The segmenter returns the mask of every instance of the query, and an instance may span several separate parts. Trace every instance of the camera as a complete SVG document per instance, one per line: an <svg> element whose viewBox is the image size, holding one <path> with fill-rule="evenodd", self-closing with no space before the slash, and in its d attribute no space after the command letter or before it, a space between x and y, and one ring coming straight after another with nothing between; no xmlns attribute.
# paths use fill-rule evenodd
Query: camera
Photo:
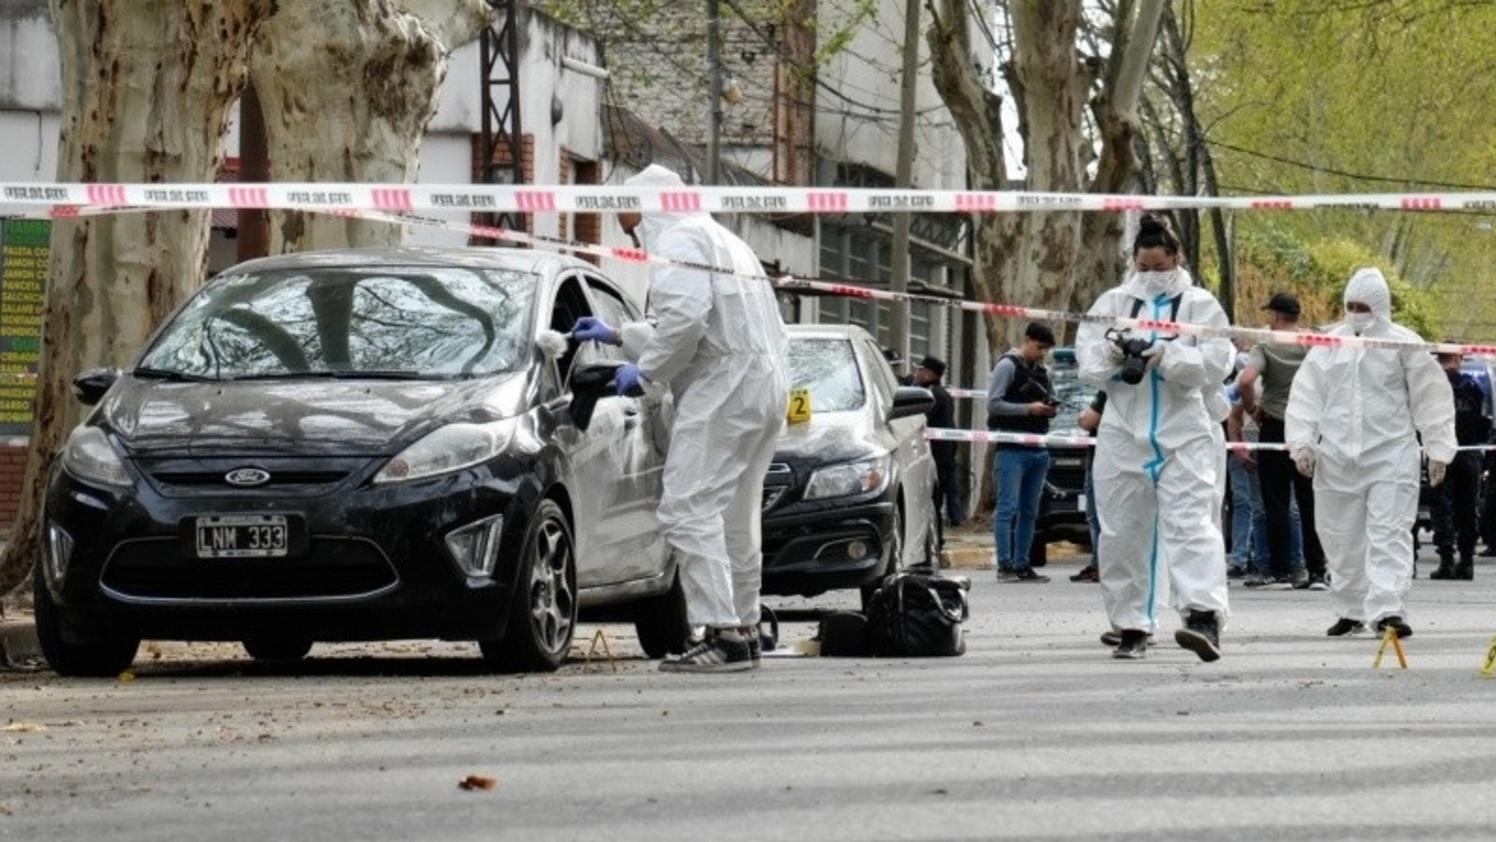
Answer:
<svg viewBox="0 0 1496 842"><path fill-rule="evenodd" d="M1137 385L1141 383L1146 373L1148 361L1143 355L1153 344L1151 340L1139 337L1133 337L1124 332L1112 330L1107 333L1107 338L1122 351L1123 357L1120 379L1130 385Z"/></svg>

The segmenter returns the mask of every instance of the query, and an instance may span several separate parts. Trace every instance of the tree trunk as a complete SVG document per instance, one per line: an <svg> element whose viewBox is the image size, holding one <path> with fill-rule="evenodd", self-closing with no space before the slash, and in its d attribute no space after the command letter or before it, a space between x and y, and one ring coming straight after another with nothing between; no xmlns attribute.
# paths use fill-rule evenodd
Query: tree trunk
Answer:
<svg viewBox="0 0 1496 842"><path fill-rule="evenodd" d="M492 12L483 0L298 0L284 3L264 27L251 64L251 74L261 102L271 154L271 174L276 181L317 182L411 182L417 174L419 146L434 109L450 51L471 40L491 21ZM281 253L317 248L398 245L403 236L401 226L300 212L272 213L270 252Z"/></svg>
<svg viewBox="0 0 1496 842"><path fill-rule="evenodd" d="M59 46L63 97L58 180L76 182L212 182L220 164L231 111L245 80L247 56L257 28L275 6L275 0L53 0L51 10ZM203 278L208 234L208 210L171 211L56 220L53 227L49 286L37 392L37 412L17 520L0 563L0 595L24 581L37 554L40 527L36 513L59 447L82 416L82 408L71 396L70 379L84 368L127 365L154 327Z"/></svg>

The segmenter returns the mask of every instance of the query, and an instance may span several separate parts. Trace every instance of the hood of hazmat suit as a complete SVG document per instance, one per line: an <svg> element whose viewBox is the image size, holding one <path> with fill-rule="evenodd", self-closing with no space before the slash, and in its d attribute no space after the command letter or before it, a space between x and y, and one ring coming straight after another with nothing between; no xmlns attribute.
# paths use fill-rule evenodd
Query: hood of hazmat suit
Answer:
<svg viewBox="0 0 1496 842"><path fill-rule="evenodd" d="M1084 323L1079 328L1076 344L1080 377L1108 392L1108 402L1097 437L1093 472L1101 531L1100 575L1109 616L1117 629L1156 630L1155 605L1165 581L1173 581L1172 602L1178 610L1212 611L1223 624L1227 613L1224 544L1217 520L1225 461L1221 430L1222 383L1232 370L1236 352L1229 338L1181 336L1169 341L1140 384L1130 385L1120 380L1120 364L1103 324ZM1166 273L1132 273L1123 284L1104 293L1089 311L1093 315L1171 320L1211 325L1228 325L1227 316L1211 293L1194 285L1187 270ZM1149 339L1168 338L1151 332Z"/></svg>
<svg viewBox="0 0 1496 842"><path fill-rule="evenodd" d="M648 252L687 265L720 267L736 274L724 274L683 266L656 266L651 271L648 320L620 327L624 350L656 388L667 385L676 400L658 518L664 534L677 553L691 624L718 628L757 625L761 560L759 538L762 483L784 423L788 398L787 336L774 290L752 248L705 213L643 213L639 234ZM629 186L669 190L689 189L675 172L653 164L625 182Z"/></svg>
<svg viewBox="0 0 1496 842"><path fill-rule="evenodd" d="M1413 553L1411 530L1417 515L1420 473L1418 433L1430 459L1449 463L1456 453L1452 389L1436 358L1424 350L1321 346L1310 351L1294 377L1285 419L1285 438L1296 460L1306 454L1314 454L1315 522L1332 576L1332 606L1339 617L1372 623L1391 615L1406 616L1403 599L1411 585ZM1391 322L1391 298L1385 279L1377 269L1360 269L1347 284L1344 301L1365 303L1372 309L1371 318L1354 325L1349 318L1329 331L1332 335L1420 341L1419 335Z"/></svg>

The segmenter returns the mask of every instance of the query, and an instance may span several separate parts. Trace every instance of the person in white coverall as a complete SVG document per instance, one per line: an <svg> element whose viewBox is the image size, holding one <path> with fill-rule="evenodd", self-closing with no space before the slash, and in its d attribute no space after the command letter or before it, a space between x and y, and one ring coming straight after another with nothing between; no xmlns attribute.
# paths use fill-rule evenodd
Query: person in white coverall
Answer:
<svg viewBox="0 0 1496 842"><path fill-rule="evenodd" d="M676 551L690 624L708 629L700 644L661 663L664 671L714 672L749 669L758 664L758 630L761 575L761 506L763 482L785 420L788 399L787 334L770 281L686 268L654 268L649 288L650 321L611 327L592 317L580 319L572 336L622 345L631 362L621 368L615 381L620 394L637 385L647 388L668 387L674 395L675 411L657 515L666 539ZM620 222L648 252L678 261L731 269L740 275L763 276L765 271L749 246L705 213L620 214ZM653 164L625 183L667 189L685 186L677 173Z"/></svg>
<svg viewBox="0 0 1496 842"><path fill-rule="evenodd" d="M1327 634L1338 637L1363 630L1368 621L1380 632L1392 627L1401 638L1413 633L1405 621L1404 599L1410 587L1414 556L1412 529L1417 515L1420 481L1420 447L1414 432L1422 436L1431 485L1438 485L1457 452L1452 389L1436 358L1425 350L1340 347L1311 349L1293 380L1285 421L1285 438L1298 471L1314 478L1315 523L1331 575L1332 602L1338 618ZM1344 293L1346 320L1329 331L1332 335L1422 341L1416 333L1391 322L1391 296L1380 270L1368 267L1353 274Z"/></svg>
<svg viewBox="0 0 1496 842"><path fill-rule="evenodd" d="M1225 467L1222 423L1228 411L1220 385L1233 369L1235 351L1229 338L1177 336L1158 332L1130 332L1129 337L1147 343L1141 356L1148 367L1136 386L1123 381L1124 353L1105 324L1082 323L1076 342L1081 377L1107 390L1108 402L1097 437L1092 471L1101 530L1099 572L1107 612L1116 634L1104 636L1104 642L1116 641L1115 658L1142 658L1157 624L1156 607L1164 575L1169 577L1173 604L1185 620L1175 639L1207 662L1219 658L1219 633L1228 613L1224 542L1219 523L1220 494ZM1212 294L1196 285L1180 264L1180 242L1160 219L1145 214L1133 245L1133 270L1122 284L1104 293L1090 310L1091 315L1144 318L1224 326L1228 318Z"/></svg>

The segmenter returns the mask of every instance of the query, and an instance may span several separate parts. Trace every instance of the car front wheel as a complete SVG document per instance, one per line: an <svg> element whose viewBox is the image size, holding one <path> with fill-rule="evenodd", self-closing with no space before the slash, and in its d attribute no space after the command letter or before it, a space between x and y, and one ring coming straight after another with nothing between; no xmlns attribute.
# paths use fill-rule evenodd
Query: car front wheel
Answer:
<svg viewBox="0 0 1496 842"><path fill-rule="evenodd" d="M555 501L547 499L541 501L532 519L521 555L512 608L505 633L498 639L479 641L483 658L490 666L506 672L554 671L563 663L569 653L577 616L575 553L572 534L563 511Z"/></svg>
<svg viewBox="0 0 1496 842"><path fill-rule="evenodd" d="M65 639L62 633L64 623L61 609L55 605L43 579L41 565L37 564L33 574L33 581L36 629L40 646L49 666L60 675L70 677L115 677L128 668L133 661L140 643L138 638L115 636L88 636L81 638Z"/></svg>
<svg viewBox="0 0 1496 842"><path fill-rule="evenodd" d="M899 572L902 553L902 542L904 526L902 509L896 507L890 537L885 547L885 559L878 580L861 588L861 609L866 614L874 596L886 577Z"/></svg>

